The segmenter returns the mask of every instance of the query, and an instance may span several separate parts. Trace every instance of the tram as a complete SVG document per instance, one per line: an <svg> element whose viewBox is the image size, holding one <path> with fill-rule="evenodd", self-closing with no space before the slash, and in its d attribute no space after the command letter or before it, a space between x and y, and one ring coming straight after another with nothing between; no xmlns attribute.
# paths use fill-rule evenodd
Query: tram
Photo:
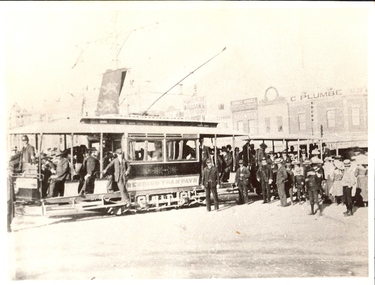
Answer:
<svg viewBox="0 0 375 285"><path fill-rule="evenodd" d="M195 121L189 121L178 119L168 119L147 116L117 117L109 116L105 117L86 117L78 119L74 118L35 125L30 125L9 131L9 145L17 145L20 135L28 135L34 144L38 154L58 143L58 148L69 152L70 168L75 169L76 146L83 144L98 150L97 154L100 165L100 174L95 183L95 192L82 197L78 195L78 177L72 173L70 180L65 182L65 192L64 197L47 198L40 199L40 187L42 178L40 159L38 163L37 172L15 176L15 183L16 193L23 193L27 190L33 190L33 194L25 195L17 200L41 201L44 215L50 215L86 211L107 210L122 206L120 192L107 193L106 186L107 180L103 175L104 163L106 155L121 147L126 159L130 162L131 168L127 185L133 210L155 210L205 204L205 196L204 189L200 184L200 176L202 172L202 162L200 156L200 142L210 142L215 154L213 158L217 160L217 147L221 139L225 143L229 142L234 147L240 141L241 145L248 135L237 131L219 130L217 122ZM221 185L224 195L227 189L234 190L231 182L225 185Z"/></svg>

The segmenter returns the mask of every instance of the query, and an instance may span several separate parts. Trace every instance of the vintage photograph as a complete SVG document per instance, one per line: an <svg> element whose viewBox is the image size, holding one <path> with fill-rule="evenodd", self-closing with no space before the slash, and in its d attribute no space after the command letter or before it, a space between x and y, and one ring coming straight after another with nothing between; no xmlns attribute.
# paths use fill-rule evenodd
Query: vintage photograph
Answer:
<svg viewBox="0 0 375 285"><path fill-rule="evenodd" d="M286 284L306 282L329 282L374 284L373 200L374 171L371 144L373 131L370 56L373 3L311 2L157 1L71 2L21 2L0 4L1 58L4 97L3 184L7 191L7 219L2 232L6 266L2 270L4 281L84 281L157 282L204 281L282 282Z"/></svg>

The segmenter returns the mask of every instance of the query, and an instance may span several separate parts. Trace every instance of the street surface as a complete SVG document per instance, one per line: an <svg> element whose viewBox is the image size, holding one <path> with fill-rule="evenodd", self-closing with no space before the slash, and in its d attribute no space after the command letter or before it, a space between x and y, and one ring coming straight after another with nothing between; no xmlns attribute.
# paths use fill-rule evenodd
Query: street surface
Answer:
<svg viewBox="0 0 375 285"><path fill-rule="evenodd" d="M207 212L204 206L193 208L146 213L128 214L123 216L91 215L68 217L40 217L41 209L37 207L25 207L22 216L19 208L13 223L13 232L8 234L10 261L10 278L17 280L93 280L146 279L256 278L297 277L367 277L369 273L368 232L368 208L356 208L353 217L343 217L344 205L326 205L322 215L308 216L309 205L305 203L284 208L279 206L280 201L276 200L269 204L256 201L246 205L238 205L233 202L221 203L219 211Z"/></svg>

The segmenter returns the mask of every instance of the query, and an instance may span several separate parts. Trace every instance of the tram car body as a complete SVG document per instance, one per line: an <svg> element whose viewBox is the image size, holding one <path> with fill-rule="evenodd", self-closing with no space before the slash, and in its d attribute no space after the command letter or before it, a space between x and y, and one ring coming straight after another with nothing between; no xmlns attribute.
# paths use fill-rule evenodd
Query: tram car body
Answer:
<svg viewBox="0 0 375 285"><path fill-rule="evenodd" d="M127 185L133 208L139 210L156 210L166 208L175 208L187 206L205 204L205 196L204 189L200 184L200 176L203 171L200 150L200 139L210 140L216 152L217 140L224 139L229 140L234 147L236 138L241 140L241 145L244 138L249 137L244 133L217 129L217 122L205 122L142 117L85 117L79 121L70 119L63 123L54 122L36 126L30 126L14 130L11 134L15 136L23 134L35 135L35 140L38 151L46 148L46 136L52 135L63 136L65 141L65 148L70 154L71 165L75 168L76 147L74 145L75 137L80 136L86 140L88 148L97 148L101 176L95 182L95 193L81 197L76 194L71 195L78 187L78 182L74 179L66 182L65 187L66 197L47 198L42 200L44 214L50 214L64 211L99 210L122 206L120 192L108 193L106 189L107 179L102 172L106 166L106 153L114 153L116 149L121 148L125 158L130 164L131 168ZM232 184L226 184L223 189L223 198L234 191ZM70 143L67 136L71 138Z"/></svg>

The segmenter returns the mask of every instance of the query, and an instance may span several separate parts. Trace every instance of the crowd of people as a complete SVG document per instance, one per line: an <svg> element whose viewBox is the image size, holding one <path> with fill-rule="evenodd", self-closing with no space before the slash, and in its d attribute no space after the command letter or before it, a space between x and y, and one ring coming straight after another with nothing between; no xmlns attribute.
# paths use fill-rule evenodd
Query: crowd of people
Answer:
<svg viewBox="0 0 375 285"><path fill-rule="evenodd" d="M241 148L235 147L233 151L230 144L217 149L216 156L214 149L203 145L203 139L200 139L199 159L202 163L202 172L200 176L200 183L205 187L207 211L211 210L210 195L213 195L215 211L219 209L217 186L229 183L231 173L235 175L233 186L237 186L239 195L238 200L239 204L246 204L249 200L248 191L252 192L263 198L263 204L269 203L273 200L278 199L281 207L309 201L311 208L310 214L314 215L317 211L322 212L322 203L346 204L345 216L353 215L353 205L360 206L368 206L368 171L367 154L361 153L353 153L349 159L345 159L341 156L331 156L330 151L324 147L322 156L316 145L312 145L308 154L305 148L299 149L300 157L294 150L293 146L281 152L266 151L267 145L262 142L257 150L249 141ZM58 197L64 196L65 182L75 175L79 182L77 192L82 196L94 193L95 185L95 180L100 174L99 154L95 148L88 148L84 145L78 146L62 151L56 149L48 149L36 156L34 147L30 145L28 138L25 134L22 138L23 146L20 151L14 149L10 159L10 168L12 173L24 173L40 163L42 177L41 198ZM126 204L125 208L130 208L130 200L126 185L131 167L129 163L124 157L123 150L119 149L114 152L105 152L103 159L103 174L108 177L107 192L121 191L121 201ZM8 196L8 205L14 198L11 189ZM73 166L69 156L73 153ZM318 158L323 156L324 161Z"/></svg>
<svg viewBox="0 0 375 285"><path fill-rule="evenodd" d="M216 186L228 182L230 172L235 173L234 186L238 187L238 204L248 203L248 191L252 192L263 198L263 204L269 203L273 200L280 200L280 206L284 207L309 201L311 207L310 216L322 211L322 203L333 203L346 205L345 217L353 215L353 204L359 207L368 205L367 155L362 152L352 153L350 159L345 159L339 155L335 156L324 146L322 155L316 145L311 145L309 154L305 148L299 149L300 157L294 150L293 146L280 152L266 151L267 147L266 143L261 143L258 149L248 142L241 148L235 147L232 153L230 144L219 149L215 158L213 148L200 147L203 160L202 184L205 188L207 211L211 210L209 198L212 192L216 211L219 207Z"/></svg>

